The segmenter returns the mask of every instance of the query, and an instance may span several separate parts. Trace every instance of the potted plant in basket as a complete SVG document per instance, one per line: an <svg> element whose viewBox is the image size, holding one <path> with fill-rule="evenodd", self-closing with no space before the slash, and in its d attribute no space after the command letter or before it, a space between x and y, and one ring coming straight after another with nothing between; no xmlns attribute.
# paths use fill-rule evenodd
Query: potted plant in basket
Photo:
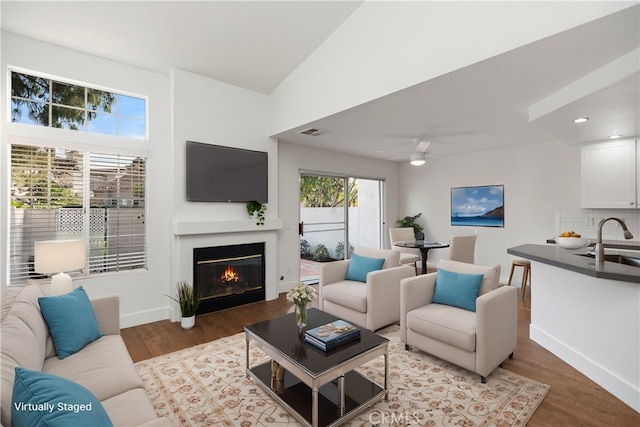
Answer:
<svg viewBox="0 0 640 427"><path fill-rule="evenodd" d="M179 281L176 286L176 297L165 295L179 304L181 312L181 326L185 329L191 329L195 324L195 317L203 295L201 291L196 289L186 281Z"/></svg>

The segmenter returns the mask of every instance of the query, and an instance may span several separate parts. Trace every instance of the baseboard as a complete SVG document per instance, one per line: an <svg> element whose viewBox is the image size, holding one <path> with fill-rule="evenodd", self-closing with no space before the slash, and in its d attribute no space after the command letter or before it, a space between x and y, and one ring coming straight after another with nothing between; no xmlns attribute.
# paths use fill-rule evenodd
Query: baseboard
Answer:
<svg viewBox="0 0 640 427"><path fill-rule="evenodd" d="M543 330L539 329L534 325L530 325L530 339L536 342L595 382L636 411L640 413L640 389L609 370L605 367L593 361L571 347L563 343Z"/></svg>
<svg viewBox="0 0 640 427"><path fill-rule="evenodd" d="M138 312L120 316L120 324L121 328L126 328L163 320L170 319L170 309L166 307L160 308Z"/></svg>

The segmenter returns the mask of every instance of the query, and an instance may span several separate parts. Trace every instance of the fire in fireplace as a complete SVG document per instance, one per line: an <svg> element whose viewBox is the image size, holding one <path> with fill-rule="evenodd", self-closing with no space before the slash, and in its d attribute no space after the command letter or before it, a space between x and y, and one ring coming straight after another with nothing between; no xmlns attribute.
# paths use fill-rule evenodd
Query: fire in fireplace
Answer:
<svg viewBox="0 0 640 427"><path fill-rule="evenodd" d="M194 285L198 290L202 290L204 296L197 314L202 314L265 299L265 264L264 243L253 243L251 244L229 245L194 249Z"/></svg>

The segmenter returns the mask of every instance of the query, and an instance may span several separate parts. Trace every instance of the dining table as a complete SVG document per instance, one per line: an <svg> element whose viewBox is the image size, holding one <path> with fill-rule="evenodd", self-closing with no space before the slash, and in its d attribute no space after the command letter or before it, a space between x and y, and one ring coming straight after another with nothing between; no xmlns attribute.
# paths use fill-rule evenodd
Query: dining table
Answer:
<svg viewBox="0 0 640 427"><path fill-rule="evenodd" d="M431 249L437 249L450 247L448 243L439 242L435 241L416 240L414 241L399 241L394 243L393 245L398 247L420 249L421 259L422 274L427 274L427 263L428 251Z"/></svg>

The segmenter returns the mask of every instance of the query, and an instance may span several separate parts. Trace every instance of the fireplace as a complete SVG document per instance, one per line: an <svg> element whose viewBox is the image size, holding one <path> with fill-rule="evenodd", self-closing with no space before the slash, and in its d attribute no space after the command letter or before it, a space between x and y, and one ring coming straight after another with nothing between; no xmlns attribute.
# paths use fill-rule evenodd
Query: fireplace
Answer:
<svg viewBox="0 0 640 427"><path fill-rule="evenodd" d="M253 302L265 300L265 243L252 243L246 244L220 246L200 248L194 248L193 255L194 288L203 292L203 298L197 314L202 314L237 306Z"/></svg>

